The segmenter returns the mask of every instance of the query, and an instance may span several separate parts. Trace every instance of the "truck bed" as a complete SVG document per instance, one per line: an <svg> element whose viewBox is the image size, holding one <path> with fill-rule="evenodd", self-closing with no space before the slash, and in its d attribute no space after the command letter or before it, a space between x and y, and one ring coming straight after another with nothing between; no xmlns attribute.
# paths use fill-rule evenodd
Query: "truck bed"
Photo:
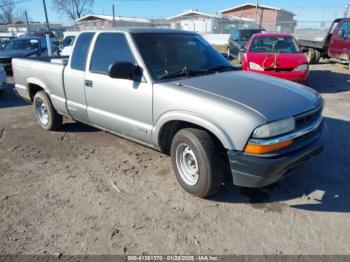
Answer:
<svg viewBox="0 0 350 262"><path fill-rule="evenodd" d="M320 50L323 50L325 47L325 41L306 40L298 39L298 41L299 45L307 48L312 48Z"/></svg>
<svg viewBox="0 0 350 262"><path fill-rule="evenodd" d="M65 57L40 57L38 58L17 58L12 60L13 71L14 73L14 78L16 85L16 89L20 96L28 100L31 100L31 95L30 90L36 85L44 88L49 95L54 106L57 109L62 113L66 113L66 105L65 107L66 100L64 86L63 75L67 60Z"/></svg>

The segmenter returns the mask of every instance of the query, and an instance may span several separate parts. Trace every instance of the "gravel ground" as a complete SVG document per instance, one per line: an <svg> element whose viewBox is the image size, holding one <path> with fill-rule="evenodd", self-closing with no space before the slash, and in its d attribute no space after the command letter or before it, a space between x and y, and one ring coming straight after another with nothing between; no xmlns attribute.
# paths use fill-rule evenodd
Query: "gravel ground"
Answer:
<svg viewBox="0 0 350 262"><path fill-rule="evenodd" d="M68 121L59 132L43 131L35 121L32 108L18 100L9 85L4 96L0 100L0 254L202 254L349 254L350 233L350 138L350 72L341 65L324 63L312 67L310 85L322 94L326 101L325 115L329 128L329 138L324 152L316 158L307 169L263 190L245 190L229 185L212 198L205 200L194 197L184 192L178 185L168 157L139 145L85 125Z"/></svg>

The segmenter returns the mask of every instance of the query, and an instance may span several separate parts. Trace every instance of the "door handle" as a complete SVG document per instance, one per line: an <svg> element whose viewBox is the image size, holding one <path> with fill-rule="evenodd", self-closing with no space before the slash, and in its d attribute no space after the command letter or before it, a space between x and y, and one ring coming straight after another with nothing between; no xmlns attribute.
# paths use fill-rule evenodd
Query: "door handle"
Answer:
<svg viewBox="0 0 350 262"><path fill-rule="evenodd" d="M85 80L85 86L88 87L93 87L93 81L91 80Z"/></svg>

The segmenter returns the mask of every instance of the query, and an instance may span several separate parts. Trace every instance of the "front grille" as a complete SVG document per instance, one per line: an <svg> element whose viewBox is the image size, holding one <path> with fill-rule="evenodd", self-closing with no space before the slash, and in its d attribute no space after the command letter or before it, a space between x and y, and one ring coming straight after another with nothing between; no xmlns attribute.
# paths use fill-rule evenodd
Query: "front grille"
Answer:
<svg viewBox="0 0 350 262"><path fill-rule="evenodd" d="M322 113L322 108L318 108L318 109L304 113L295 117L296 121L296 130L302 129L308 126L309 126L320 118Z"/></svg>
<svg viewBox="0 0 350 262"><path fill-rule="evenodd" d="M267 68L269 69L265 69L265 71L269 71L282 72L290 72L294 70L294 68Z"/></svg>

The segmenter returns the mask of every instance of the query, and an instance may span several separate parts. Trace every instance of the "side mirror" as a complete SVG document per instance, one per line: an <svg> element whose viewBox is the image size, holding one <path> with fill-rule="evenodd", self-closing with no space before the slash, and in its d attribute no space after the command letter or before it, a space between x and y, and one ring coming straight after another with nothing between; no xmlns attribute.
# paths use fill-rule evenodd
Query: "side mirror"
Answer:
<svg viewBox="0 0 350 262"><path fill-rule="evenodd" d="M135 79L135 76L140 76L141 70L139 66L137 66L130 62L119 62L112 64L109 68L108 73L109 77L113 78L124 79L132 80Z"/></svg>

